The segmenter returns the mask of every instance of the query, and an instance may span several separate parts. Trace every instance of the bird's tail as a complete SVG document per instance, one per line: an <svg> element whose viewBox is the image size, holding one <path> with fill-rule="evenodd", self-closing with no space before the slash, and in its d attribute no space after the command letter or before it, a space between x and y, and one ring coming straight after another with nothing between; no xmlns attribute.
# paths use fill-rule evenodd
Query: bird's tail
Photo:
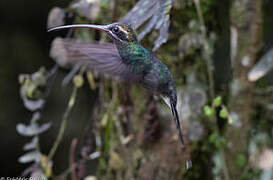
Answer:
<svg viewBox="0 0 273 180"><path fill-rule="evenodd" d="M182 146L183 149L185 146L184 142L181 128L178 114L176 108L176 101L172 98L170 98L170 102L172 113L174 117L175 122L177 127L179 139L180 139Z"/></svg>

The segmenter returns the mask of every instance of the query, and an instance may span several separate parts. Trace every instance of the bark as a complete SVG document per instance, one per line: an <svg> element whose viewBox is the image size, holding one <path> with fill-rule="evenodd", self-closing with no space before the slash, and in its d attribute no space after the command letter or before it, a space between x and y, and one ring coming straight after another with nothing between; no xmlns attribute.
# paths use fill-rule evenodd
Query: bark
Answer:
<svg viewBox="0 0 273 180"><path fill-rule="evenodd" d="M229 125L226 132L226 137L228 140L228 144L231 148L227 150L227 165L231 179L237 179L241 177L244 167L236 165L238 155L243 155L247 158L248 136L251 125L251 115L253 111L253 104L252 100L253 92L253 84L247 78L247 74L257 57L261 38L261 26L260 26L262 19L261 12L262 4L262 0L252 1L254 0L240 0L242 1L233 0L231 8L231 24L238 36L237 45L235 51L232 49L233 52L237 52L234 59L233 66L234 71L229 103L230 114L233 116L233 125Z"/></svg>

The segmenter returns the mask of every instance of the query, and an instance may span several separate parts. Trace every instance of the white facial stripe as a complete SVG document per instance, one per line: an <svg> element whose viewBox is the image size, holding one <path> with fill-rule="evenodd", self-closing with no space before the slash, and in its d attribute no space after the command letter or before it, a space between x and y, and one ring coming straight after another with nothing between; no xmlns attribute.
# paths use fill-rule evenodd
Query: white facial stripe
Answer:
<svg viewBox="0 0 273 180"><path fill-rule="evenodd" d="M129 39L128 33L123 27L119 26L118 26L120 30L121 31L125 34L127 39Z"/></svg>

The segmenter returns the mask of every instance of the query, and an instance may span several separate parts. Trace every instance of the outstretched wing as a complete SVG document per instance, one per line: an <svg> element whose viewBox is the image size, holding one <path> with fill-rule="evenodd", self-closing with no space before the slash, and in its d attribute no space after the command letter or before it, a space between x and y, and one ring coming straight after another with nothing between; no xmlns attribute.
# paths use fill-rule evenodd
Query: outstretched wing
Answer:
<svg viewBox="0 0 273 180"><path fill-rule="evenodd" d="M96 72L100 74L107 74L112 78L122 80L129 81L137 83L141 77L139 75L133 74L130 70L129 66L124 63L123 62L114 44L107 43L101 44L97 42L93 43L88 43L82 42L78 40L72 39L68 39L56 38L52 43L50 52L50 56L60 65L64 67L65 66L71 67L77 65L84 66L88 69Z"/></svg>

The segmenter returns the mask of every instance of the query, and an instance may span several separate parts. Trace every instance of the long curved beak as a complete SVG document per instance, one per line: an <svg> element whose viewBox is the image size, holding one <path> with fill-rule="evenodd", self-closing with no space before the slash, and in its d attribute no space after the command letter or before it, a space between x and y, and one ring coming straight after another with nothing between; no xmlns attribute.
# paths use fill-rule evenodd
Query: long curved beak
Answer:
<svg viewBox="0 0 273 180"><path fill-rule="evenodd" d="M108 32L109 30L107 25L94 25L82 24L78 24L76 25L69 25L61 26L49 29L48 32L59 30L73 28L80 28L95 29L101 31Z"/></svg>

